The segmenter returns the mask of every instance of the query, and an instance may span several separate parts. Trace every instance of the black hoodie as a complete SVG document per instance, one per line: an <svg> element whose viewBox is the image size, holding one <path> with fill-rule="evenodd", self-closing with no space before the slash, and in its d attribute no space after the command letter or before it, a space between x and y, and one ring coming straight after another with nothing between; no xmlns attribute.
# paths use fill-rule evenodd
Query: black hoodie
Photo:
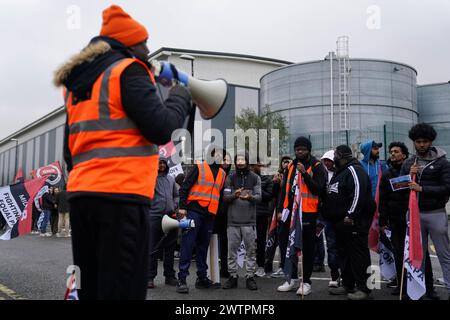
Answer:
<svg viewBox="0 0 450 320"><path fill-rule="evenodd" d="M406 213L408 209L409 195L410 191L409 189L405 189L394 191L393 190L389 180L400 176L400 168L393 166L391 163L388 170L384 172L380 180L379 195L379 224L381 227L389 225L389 221L395 221L406 225Z"/></svg>
<svg viewBox="0 0 450 320"><path fill-rule="evenodd" d="M346 165L338 169L328 185L326 195L324 199L322 211L323 217L334 223L342 222L346 216L354 220L356 229L362 232L368 232L371 223L375 209L375 202L372 198L371 193L371 183L368 175L358 160L352 158Z"/></svg>

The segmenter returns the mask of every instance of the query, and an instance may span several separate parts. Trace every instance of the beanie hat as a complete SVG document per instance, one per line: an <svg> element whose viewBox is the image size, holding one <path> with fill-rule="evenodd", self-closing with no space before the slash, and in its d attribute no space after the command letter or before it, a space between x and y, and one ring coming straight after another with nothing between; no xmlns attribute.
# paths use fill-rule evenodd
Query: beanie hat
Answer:
<svg viewBox="0 0 450 320"><path fill-rule="evenodd" d="M309 139L305 137L298 137L295 141L294 145L294 149L300 146L303 146L307 148L309 152L311 151L312 147L312 145Z"/></svg>
<svg viewBox="0 0 450 320"><path fill-rule="evenodd" d="M106 36L114 39L129 47L144 41L149 37L148 33L145 27L135 20L120 7L121 6L113 5L103 11L103 21L100 33L101 36Z"/></svg>
<svg viewBox="0 0 450 320"><path fill-rule="evenodd" d="M352 156L352 152L351 148L346 145L341 145L337 147L336 148L336 152L340 154L343 158L351 158Z"/></svg>

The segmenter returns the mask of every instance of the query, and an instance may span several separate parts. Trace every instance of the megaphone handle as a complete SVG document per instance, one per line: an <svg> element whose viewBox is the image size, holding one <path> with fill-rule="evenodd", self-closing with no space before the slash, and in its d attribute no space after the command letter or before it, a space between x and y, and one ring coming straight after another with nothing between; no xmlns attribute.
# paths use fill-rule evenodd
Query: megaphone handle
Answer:
<svg viewBox="0 0 450 320"><path fill-rule="evenodd" d="M188 117L189 117L188 122L187 129L191 136L191 148L193 148L194 144L194 129L195 121L196 105L197 104L193 103L193 107Z"/></svg>
<svg viewBox="0 0 450 320"><path fill-rule="evenodd" d="M161 249L162 245L164 241L167 237L168 233L166 234L163 235L163 236L157 244L155 248L151 253L151 257L152 256L158 253Z"/></svg>

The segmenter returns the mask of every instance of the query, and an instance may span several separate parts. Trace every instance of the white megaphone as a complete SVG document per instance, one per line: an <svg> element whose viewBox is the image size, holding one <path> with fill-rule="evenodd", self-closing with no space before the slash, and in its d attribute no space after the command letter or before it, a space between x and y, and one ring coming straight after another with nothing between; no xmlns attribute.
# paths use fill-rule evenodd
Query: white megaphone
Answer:
<svg viewBox="0 0 450 320"><path fill-rule="evenodd" d="M195 227L195 223L194 220L190 219L184 218L179 221L175 219L170 218L168 215L164 215L161 224L163 232L166 234L173 229L179 228L182 230L188 230Z"/></svg>
<svg viewBox="0 0 450 320"><path fill-rule="evenodd" d="M177 80L187 87L191 93L193 102L196 104L200 111L200 114L203 119L208 120L213 118L218 114L225 103L228 93L228 85L226 81L222 79L214 80L210 81L197 79L177 69L170 63L164 61L151 60L152 71L157 81L165 86L171 86L173 80Z"/></svg>

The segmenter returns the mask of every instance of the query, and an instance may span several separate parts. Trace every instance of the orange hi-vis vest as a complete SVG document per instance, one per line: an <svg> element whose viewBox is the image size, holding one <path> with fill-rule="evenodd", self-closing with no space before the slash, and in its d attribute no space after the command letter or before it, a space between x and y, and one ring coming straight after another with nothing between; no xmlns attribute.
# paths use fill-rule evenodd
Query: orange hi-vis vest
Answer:
<svg viewBox="0 0 450 320"><path fill-rule="evenodd" d="M86 192L107 193L130 194L153 198L157 175L159 159L158 147L144 138L133 122L127 115L122 105L120 78L123 71L131 64L137 62L145 67L152 82L155 83L153 76L145 64L136 59L126 58L115 62L100 75L93 85L90 99L74 103L71 91L64 92L68 117L69 134L68 142L74 168L70 172L67 187L68 192Z"/></svg>
<svg viewBox="0 0 450 320"><path fill-rule="evenodd" d="M302 176L301 192L302 202L302 212L314 213L318 212L319 198L318 196L312 194L308 188ZM292 174L296 173L295 166L292 162L289 166L287 180L285 188L285 196L283 205L283 209L287 209L289 205L289 197L292 185L291 184L291 180ZM313 174L312 169L321 163L319 161L314 164L315 165L308 168L307 172L312 178Z"/></svg>
<svg viewBox="0 0 450 320"><path fill-rule="evenodd" d="M187 203L192 201L196 201L203 207L208 207L208 211L214 215L216 215L218 209L220 197L220 192L224 184L226 175L224 170L220 167L215 180L212 172L210 167L205 160L202 163L198 162L196 163L199 171L198 178L195 184L191 188L187 199Z"/></svg>

